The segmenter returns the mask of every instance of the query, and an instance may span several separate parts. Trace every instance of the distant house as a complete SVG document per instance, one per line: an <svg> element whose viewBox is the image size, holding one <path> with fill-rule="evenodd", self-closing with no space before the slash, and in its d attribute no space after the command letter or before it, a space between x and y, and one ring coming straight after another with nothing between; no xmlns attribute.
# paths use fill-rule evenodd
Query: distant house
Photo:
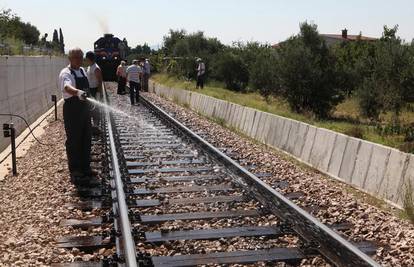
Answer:
<svg viewBox="0 0 414 267"><path fill-rule="evenodd" d="M341 42L351 41L355 41L359 40L369 42L379 40L376 38L364 36L362 34L358 35L348 35L348 33L347 29L343 29L345 30L342 30L342 34L320 34L321 37L325 40L327 45L330 46L334 45Z"/></svg>
<svg viewBox="0 0 414 267"><path fill-rule="evenodd" d="M376 38L364 36L362 34L358 35L348 35L348 30L344 29L341 34L320 34L320 35L325 41L328 46L330 46L343 42L350 42L359 40L368 42L372 42L378 40L378 38ZM281 43L275 44L273 46L274 48L278 48L283 42L279 42Z"/></svg>

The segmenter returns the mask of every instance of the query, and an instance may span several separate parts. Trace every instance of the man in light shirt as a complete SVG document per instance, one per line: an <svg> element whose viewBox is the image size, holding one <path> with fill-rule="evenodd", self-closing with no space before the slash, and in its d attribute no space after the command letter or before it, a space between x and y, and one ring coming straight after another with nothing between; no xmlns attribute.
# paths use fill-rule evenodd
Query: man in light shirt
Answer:
<svg viewBox="0 0 414 267"><path fill-rule="evenodd" d="M145 59L143 66L143 79L142 90L146 92L148 92L148 84L151 71L151 66L148 59Z"/></svg>
<svg viewBox="0 0 414 267"><path fill-rule="evenodd" d="M68 165L72 181L77 185L81 184L84 185L89 182L89 177L93 175L90 165L91 141L91 122L90 107L86 100L86 96L89 91L89 83L85 71L81 66L83 59L83 51L79 48L74 48L69 51L69 58L70 64L61 71L59 75L59 86L62 92L64 100L63 111L64 123L67 139L65 143L68 161Z"/></svg>
<svg viewBox="0 0 414 267"><path fill-rule="evenodd" d="M101 70L98 64L97 66L95 52L90 51L85 54L86 63L88 64L87 73L87 77L89 82L90 92L91 97L101 101L103 91L102 90L102 85L103 79ZM100 121L100 116L99 106L91 104L91 114L93 123L92 126L92 132L94 135L98 135L102 132L99 127Z"/></svg>
<svg viewBox="0 0 414 267"><path fill-rule="evenodd" d="M117 68L116 74L118 78L118 87L117 94L121 94L121 95L125 94L126 78L126 63L125 61L121 61L120 65Z"/></svg>
<svg viewBox="0 0 414 267"><path fill-rule="evenodd" d="M200 57L196 60L198 64L196 71L197 71L197 78L196 89L201 88L199 89L203 89L204 85L205 73L206 69L205 64Z"/></svg>
<svg viewBox="0 0 414 267"><path fill-rule="evenodd" d="M135 105L135 99L138 104L139 100L140 80L142 76L142 69L139 65L139 61L137 60L133 60L132 65L129 66L126 71L127 77L127 81L129 82L130 92L130 97L131 105Z"/></svg>

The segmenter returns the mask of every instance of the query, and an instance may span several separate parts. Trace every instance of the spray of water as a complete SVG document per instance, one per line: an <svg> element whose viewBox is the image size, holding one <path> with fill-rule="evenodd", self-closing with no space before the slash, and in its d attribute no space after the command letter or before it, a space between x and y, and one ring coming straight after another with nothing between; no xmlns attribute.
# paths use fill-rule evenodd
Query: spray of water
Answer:
<svg viewBox="0 0 414 267"><path fill-rule="evenodd" d="M96 100L97 99L91 98L87 98L87 101L91 102L95 107L98 107L108 111L116 115L126 118L131 121L137 122L139 127L144 127L152 129L156 129L154 125L148 123L140 117L132 116L126 112L120 109L111 106Z"/></svg>

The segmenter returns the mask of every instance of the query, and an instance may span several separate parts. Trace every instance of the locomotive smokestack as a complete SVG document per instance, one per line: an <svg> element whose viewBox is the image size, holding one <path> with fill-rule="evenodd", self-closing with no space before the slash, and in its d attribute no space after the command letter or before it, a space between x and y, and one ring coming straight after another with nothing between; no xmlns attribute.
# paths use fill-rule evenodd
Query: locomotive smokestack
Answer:
<svg viewBox="0 0 414 267"><path fill-rule="evenodd" d="M342 37L345 39L347 39L347 34L348 30L346 28L342 30Z"/></svg>

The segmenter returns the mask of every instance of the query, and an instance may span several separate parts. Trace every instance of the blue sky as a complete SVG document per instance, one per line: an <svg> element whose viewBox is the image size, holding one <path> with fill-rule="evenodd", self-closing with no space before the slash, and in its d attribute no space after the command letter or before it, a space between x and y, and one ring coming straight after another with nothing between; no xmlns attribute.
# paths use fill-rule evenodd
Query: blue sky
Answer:
<svg viewBox="0 0 414 267"><path fill-rule="evenodd" d="M320 33L338 33L345 27L349 30L349 34L357 34L361 31L365 35L375 37L381 36L383 25L399 25L399 35L409 43L414 37L414 0L408 0L358 0L341 1L337 0L291 0L287 1L277 0L202 0L157 0L145 1L123 0L114 1L104 0L71 1L29 0L0 0L0 8L10 8L26 21L30 22L38 27L42 33L47 32L51 36L54 28L62 28L67 48L77 46L89 51L93 46L93 42L102 35L104 31L109 31L121 38L126 37L131 47L146 42L152 45L162 44L162 38L170 28L175 29L183 28L190 32L201 30L207 35L216 37L226 44L230 44L234 41L258 41L266 43L277 43L298 32L299 23L305 21L317 23Z"/></svg>

